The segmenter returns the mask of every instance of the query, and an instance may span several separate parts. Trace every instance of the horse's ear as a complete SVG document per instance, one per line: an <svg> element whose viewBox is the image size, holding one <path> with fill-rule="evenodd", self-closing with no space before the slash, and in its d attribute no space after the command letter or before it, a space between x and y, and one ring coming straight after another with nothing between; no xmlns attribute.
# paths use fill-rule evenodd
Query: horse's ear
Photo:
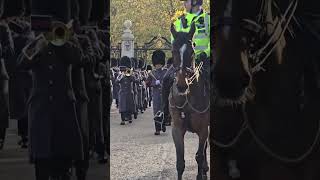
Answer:
<svg viewBox="0 0 320 180"><path fill-rule="evenodd" d="M174 26L174 24L171 24L171 30L170 28L171 34L172 34L174 39L176 39L177 35L177 32Z"/></svg>
<svg viewBox="0 0 320 180"><path fill-rule="evenodd" d="M194 35L196 30L195 23L194 21L191 25L190 32L189 30L188 36L191 41Z"/></svg>

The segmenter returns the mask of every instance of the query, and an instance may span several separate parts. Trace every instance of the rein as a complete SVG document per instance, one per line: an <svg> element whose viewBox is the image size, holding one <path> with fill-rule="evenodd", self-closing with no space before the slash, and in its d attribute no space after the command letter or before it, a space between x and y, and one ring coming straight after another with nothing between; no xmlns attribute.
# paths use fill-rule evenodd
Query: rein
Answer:
<svg viewBox="0 0 320 180"><path fill-rule="evenodd" d="M190 78L186 78L187 82L187 89L185 94L179 97L183 97L185 98L184 103L180 106L176 105L172 105L171 101L169 99L169 106L172 108L180 109L184 109L186 106L187 104L191 109L191 110L197 113L201 114L205 113L209 110L210 106L210 99L207 107L203 110L199 110L193 106L188 97L189 95L190 90L190 86L196 78L198 81L203 64L203 62L200 62L198 66L195 69L194 73ZM173 88L171 88L171 92L173 100L174 98L173 93L174 95Z"/></svg>

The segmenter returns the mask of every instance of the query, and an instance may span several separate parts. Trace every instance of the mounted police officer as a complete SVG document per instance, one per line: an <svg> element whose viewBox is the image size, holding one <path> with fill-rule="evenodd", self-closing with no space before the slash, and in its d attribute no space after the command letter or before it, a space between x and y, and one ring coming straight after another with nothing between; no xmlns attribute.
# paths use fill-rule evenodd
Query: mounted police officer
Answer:
<svg viewBox="0 0 320 180"><path fill-rule="evenodd" d="M121 115L121 125L125 125L125 121L129 121L129 123L132 123L132 114L136 113L136 107L134 93L134 85L136 81L135 77L133 76L132 63L130 58L126 56L125 56L120 59L119 66L121 72L118 77L117 76L116 82L118 82L120 86L119 95L119 112Z"/></svg>
<svg viewBox="0 0 320 180"><path fill-rule="evenodd" d="M75 104L76 100L72 82L72 67L79 65L81 58L81 51L71 39L71 33L72 23L70 15L70 1L66 0L52 1L37 0L39 1L33 1L32 14L47 15L51 16L44 25L51 24L46 30L38 30L36 38L27 45L23 50L23 55L20 64L20 68L32 69L33 86L30 98L28 103L29 107L28 115L29 115L30 160L35 163L36 177L37 180L43 180L54 179L71 180L71 170L73 161L83 159L83 149L81 129L77 120Z"/></svg>
<svg viewBox="0 0 320 180"><path fill-rule="evenodd" d="M195 55L195 61L197 65L203 62L202 71L201 77L205 77L207 89L209 91L210 65L210 15L202 8L203 0L183 0L186 11L176 19L174 17L174 26L177 32L189 32L192 23L195 23L196 29L195 36L194 34L193 40ZM168 98L173 81L174 68L172 66L168 71L163 80L163 87L162 91L163 99L163 107L164 119L167 125L170 125L170 118L168 104ZM171 36L172 43L174 40L173 36Z"/></svg>
<svg viewBox="0 0 320 180"><path fill-rule="evenodd" d="M6 66L6 62L14 53L14 45L11 34L10 30L6 22L2 17L4 11L3 7L4 7L4 0L0 1L0 108L0 150L2 149L4 144L6 132L7 127L8 129L9 121L9 77Z"/></svg>
<svg viewBox="0 0 320 180"><path fill-rule="evenodd" d="M152 88L153 109L153 112L154 116L159 115L157 114L161 113L162 99L161 101L162 94L161 90L162 86L162 80L167 70L167 69L164 68L165 62L165 54L162 50L157 50L153 52L152 58L152 62L155 69L150 72L148 79ZM160 135L160 134L161 129L164 133L166 130L166 128L162 119L159 120L155 119L155 135Z"/></svg>

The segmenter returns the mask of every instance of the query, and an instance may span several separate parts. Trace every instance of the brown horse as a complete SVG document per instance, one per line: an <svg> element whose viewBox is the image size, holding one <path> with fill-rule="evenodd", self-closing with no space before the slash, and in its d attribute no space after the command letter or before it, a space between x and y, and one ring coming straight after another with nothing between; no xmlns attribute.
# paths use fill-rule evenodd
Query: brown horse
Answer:
<svg viewBox="0 0 320 180"><path fill-rule="evenodd" d="M208 133L208 127L210 119L210 99L209 88L205 86L205 82L202 76L202 62L197 67L194 58L194 51L192 41L193 36L195 32L195 25L193 22L189 33L181 32L177 32L172 24L171 28L171 32L175 40L174 40L172 48L173 58L173 67L175 70L175 78L170 91L169 100L169 108L173 123L172 128L172 134L176 150L176 155L177 159L176 166L178 174L178 180L181 180L185 168L184 153L184 136L187 131L189 131L197 134L199 138L199 143L198 150L196 154L196 160L198 164L198 172L197 179L200 180L207 179L207 171L209 170L206 153Z"/></svg>
<svg viewBox="0 0 320 180"><path fill-rule="evenodd" d="M318 83L319 71L319 52L315 51L318 43L314 34L320 33L319 29L314 33L306 27L312 27L312 20L304 12L306 7L315 8L309 5L312 1L303 1L289 0L280 1L266 0L253 0L248 3L232 0L217 0L215 6L215 30L216 65L213 72L215 95L214 117L212 141L214 145L214 179L230 179L261 180L265 179L280 180L313 180L320 179L318 168L320 164L319 139L320 131L320 114L317 108L320 101L320 88Z"/></svg>

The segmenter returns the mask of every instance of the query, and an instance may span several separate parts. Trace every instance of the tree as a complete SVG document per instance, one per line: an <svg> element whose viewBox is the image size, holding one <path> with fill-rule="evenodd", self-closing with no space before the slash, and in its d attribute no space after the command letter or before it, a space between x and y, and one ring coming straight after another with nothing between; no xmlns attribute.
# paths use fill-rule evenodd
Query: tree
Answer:
<svg viewBox="0 0 320 180"><path fill-rule="evenodd" d="M160 34L165 37L169 39L170 37L170 32L169 30L172 16L174 15L177 10L184 10L181 1L177 0L129 0L125 1L121 0L111 0L111 9L110 13L111 21L111 43L114 45L118 44L121 40L121 36L123 31L123 24L125 20L131 20L133 24L132 30L135 36L135 40L138 44L142 44L149 41L151 38ZM204 7L206 11L210 11L209 6L209 0L204 0Z"/></svg>

